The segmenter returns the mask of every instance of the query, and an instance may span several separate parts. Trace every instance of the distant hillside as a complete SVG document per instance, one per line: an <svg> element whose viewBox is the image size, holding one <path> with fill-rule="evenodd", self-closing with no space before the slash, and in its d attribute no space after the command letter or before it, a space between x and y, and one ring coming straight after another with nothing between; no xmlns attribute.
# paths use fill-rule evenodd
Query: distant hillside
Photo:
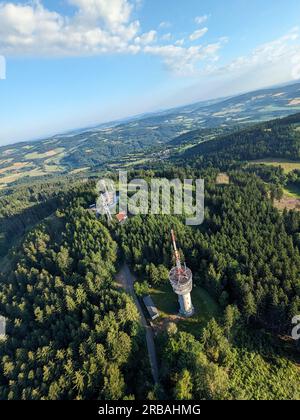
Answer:
<svg viewBox="0 0 300 420"><path fill-rule="evenodd" d="M220 136L214 140L204 142L187 150L182 157L186 158L202 155L207 160L241 160L251 160L270 157L275 158L284 158L292 160L300 160L300 113L282 119L278 119L257 125L253 127L238 131L224 136ZM191 136L194 140L196 135L194 131Z"/></svg>
<svg viewBox="0 0 300 420"><path fill-rule="evenodd" d="M203 102L158 113L134 118L118 124L104 125L91 129L56 136L43 140L32 142L21 143L0 148L0 190L26 177L40 177L65 173L72 174L80 172L87 172L94 168L100 168L119 159L125 163L130 159L145 159L138 154L163 148L167 144L171 147L189 143L191 139L191 131L193 131L192 143L200 142L208 139L212 139L231 130L236 127L247 127L251 124L293 114L300 110L300 83L297 84L254 92L227 99ZM201 137L197 130L201 130Z"/></svg>

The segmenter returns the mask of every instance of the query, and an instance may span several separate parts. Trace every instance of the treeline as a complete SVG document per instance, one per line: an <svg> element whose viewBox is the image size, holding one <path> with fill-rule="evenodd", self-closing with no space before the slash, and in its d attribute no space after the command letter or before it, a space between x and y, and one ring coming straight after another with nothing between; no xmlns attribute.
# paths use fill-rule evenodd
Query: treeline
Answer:
<svg viewBox="0 0 300 420"><path fill-rule="evenodd" d="M260 164L254 164L248 166L244 168L245 171L256 175L260 177L264 181L268 183L271 191L274 191L274 188L278 190L286 187L300 191L300 170L294 170L286 174L284 170L281 166L275 166Z"/></svg>
<svg viewBox="0 0 300 420"><path fill-rule="evenodd" d="M130 297L116 289L113 283L115 272L117 248L108 231L95 217L81 207L80 199L67 209L59 211L47 222L37 227L29 233L18 251L17 261L9 274L0 278L0 313L7 318L7 339L0 343L0 399L102 399L145 398L151 378L147 358L145 358L144 338L140 331L138 312ZM139 371L135 370L136 359L140 360Z"/></svg>

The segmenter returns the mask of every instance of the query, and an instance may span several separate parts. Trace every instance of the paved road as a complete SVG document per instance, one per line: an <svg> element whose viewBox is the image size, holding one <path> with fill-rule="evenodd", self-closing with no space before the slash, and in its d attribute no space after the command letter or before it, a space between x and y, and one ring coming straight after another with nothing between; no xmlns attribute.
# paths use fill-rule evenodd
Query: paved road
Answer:
<svg viewBox="0 0 300 420"><path fill-rule="evenodd" d="M140 320L142 325L146 331L146 338L150 363L153 377L155 384L158 384L159 381L158 366L155 346L154 339L154 335L152 329L148 324L143 312L143 310L135 293L134 288L134 283L135 279L129 269L127 265L124 265L119 273L116 278L119 285L122 286L125 291L132 296L139 312L140 316Z"/></svg>

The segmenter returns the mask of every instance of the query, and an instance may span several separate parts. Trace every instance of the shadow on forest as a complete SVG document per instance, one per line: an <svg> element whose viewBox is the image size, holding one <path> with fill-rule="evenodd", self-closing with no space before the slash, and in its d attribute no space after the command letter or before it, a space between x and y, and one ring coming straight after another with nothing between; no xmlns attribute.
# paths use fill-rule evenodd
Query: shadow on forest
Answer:
<svg viewBox="0 0 300 420"><path fill-rule="evenodd" d="M4 257L9 251L12 246L30 229L37 224L41 222L44 218L48 217L62 205L62 201L59 197L55 197L44 202L35 205L21 211L15 215L0 218L0 258Z"/></svg>
<svg viewBox="0 0 300 420"><path fill-rule="evenodd" d="M288 336L280 336L262 329L258 329L243 331L240 336L235 338L233 346L241 350L249 352L253 352L258 354L267 361L280 357L283 357L300 366L300 352L297 350L295 342Z"/></svg>

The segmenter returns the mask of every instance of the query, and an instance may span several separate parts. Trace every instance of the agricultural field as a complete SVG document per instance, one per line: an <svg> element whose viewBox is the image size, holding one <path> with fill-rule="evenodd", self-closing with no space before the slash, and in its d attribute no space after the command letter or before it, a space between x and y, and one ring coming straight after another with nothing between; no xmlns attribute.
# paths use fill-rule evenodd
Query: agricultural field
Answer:
<svg viewBox="0 0 300 420"><path fill-rule="evenodd" d="M251 165L258 165L262 164L264 165L277 167L281 167L284 171L287 174L295 170L300 170L300 162L290 161L282 159L273 159L268 159L258 160L252 161L248 164Z"/></svg>
<svg viewBox="0 0 300 420"><path fill-rule="evenodd" d="M40 152L35 150L35 145L30 146L28 145L20 148L8 149L2 152L2 158L0 161L0 189L2 190L26 178L33 178L42 177L48 175L63 173L66 169L64 165L61 165L61 161L64 156L64 148L58 148L46 150Z"/></svg>
<svg viewBox="0 0 300 420"><path fill-rule="evenodd" d="M86 172L90 170L90 167L81 167L83 168L79 168L74 170L70 172L70 174L75 175L77 174Z"/></svg>
<svg viewBox="0 0 300 420"><path fill-rule="evenodd" d="M63 148L58 148L56 149L50 150L44 153L32 152L34 153L27 153L29 154L25 155L25 159L35 160L42 159L50 158L58 155L59 154L63 153L65 149Z"/></svg>

